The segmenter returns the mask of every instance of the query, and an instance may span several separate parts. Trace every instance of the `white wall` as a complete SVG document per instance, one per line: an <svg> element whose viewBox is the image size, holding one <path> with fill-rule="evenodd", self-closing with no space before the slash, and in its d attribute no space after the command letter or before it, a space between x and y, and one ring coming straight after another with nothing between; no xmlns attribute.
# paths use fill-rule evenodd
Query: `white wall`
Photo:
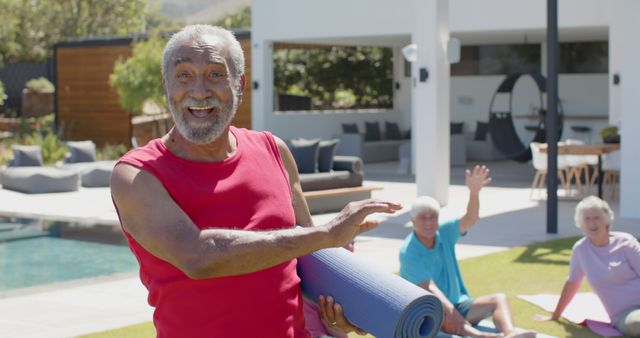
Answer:
<svg viewBox="0 0 640 338"><path fill-rule="evenodd" d="M373 113L363 112L320 112L272 114L267 119L267 130L284 139L301 137L308 138L321 138L326 139L334 137L342 132L341 123L357 123L360 132L364 132L364 121L373 122L378 121L380 126L381 131L384 136L385 121L394 122L401 121L402 113L391 111ZM399 127L403 130L408 129L409 125L399 122Z"/></svg>
<svg viewBox="0 0 640 338"><path fill-rule="evenodd" d="M413 28L414 6L412 0L399 1L377 0L351 0L347 1L337 0L311 1L287 0L270 0L266 1L252 1L252 12L260 14L252 17L252 34L258 35L260 39L277 40L313 39L318 38L386 35L409 34Z"/></svg>
<svg viewBox="0 0 640 338"><path fill-rule="evenodd" d="M463 32L494 31L522 30L531 29L546 29L546 0L540 0L450 0L450 29L453 34ZM559 28L582 27L600 27L607 26L610 19L610 5L608 0L560 0L558 4L558 20Z"/></svg>
<svg viewBox="0 0 640 338"><path fill-rule="evenodd" d="M640 198L640 162L635 152L640 148L640 116L638 112L640 105L640 66L638 62L640 58L640 44L634 42L638 42L638 32L640 32L640 23L638 19L638 13L640 13L640 1L634 0L614 0L613 3L616 8L616 24L620 25L615 29L617 35L616 39L620 44L618 45L619 69L621 76L621 81L619 87L621 125L620 126L622 154L621 159L620 203L620 217L640 219L640 209L637 205Z"/></svg>

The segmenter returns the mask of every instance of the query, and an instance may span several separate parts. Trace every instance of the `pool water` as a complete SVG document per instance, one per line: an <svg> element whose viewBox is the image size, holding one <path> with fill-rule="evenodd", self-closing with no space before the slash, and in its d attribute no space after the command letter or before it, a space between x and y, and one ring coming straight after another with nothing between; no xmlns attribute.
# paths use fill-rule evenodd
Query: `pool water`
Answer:
<svg viewBox="0 0 640 338"><path fill-rule="evenodd" d="M84 278L102 276L125 272L135 272L138 268L137 261L126 245L118 227L110 226L90 227L57 223L36 225L47 235L38 237L0 241L0 291L47 284ZM32 224L23 228L34 228Z"/></svg>

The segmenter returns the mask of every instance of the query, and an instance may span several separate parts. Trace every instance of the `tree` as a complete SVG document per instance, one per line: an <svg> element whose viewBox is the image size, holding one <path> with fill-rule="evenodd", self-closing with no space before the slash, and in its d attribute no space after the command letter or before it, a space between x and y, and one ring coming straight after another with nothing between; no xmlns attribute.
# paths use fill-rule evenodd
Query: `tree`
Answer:
<svg viewBox="0 0 640 338"><path fill-rule="evenodd" d="M226 14L222 17L214 22L213 25L220 26L229 29L235 29L242 28L249 29L251 26L251 6L247 4L239 7L239 9L235 12Z"/></svg>
<svg viewBox="0 0 640 338"><path fill-rule="evenodd" d="M121 106L126 110L136 115L142 113L142 107L145 101L150 99L157 105L161 107L166 107L162 85L162 77L161 73L162 61L162 52L166 41L162 38L157 36L153 36L146 40L134 43L133 47L132 56L126 60L118 60L114 66L114 70L109 79L110 85L116 88Z"/></svg>
<svg viewBox="0 0 640 338"><path fill-rule="evenodd" d="M392 52L390 48L374 47L356 47L328 46L315 48L279 48L274 51L275 85L277 93L284 93L310 96L315 107L322 109L345 108L350 106L354 108L369 108L388 107L392 105L393 93L392 88ZM340 102L349 97L349 102Z"/></svg>
<svg viewBox="0 0 640 338"><path fill-rule="evenodd" d="M56 43L79 37L123 35L144 31L145 25L145 16L147 9L147 0L32 0L28 1L18 0L0 0L0 33L0 62L41 61L52 54L52 46Z"/></svg>

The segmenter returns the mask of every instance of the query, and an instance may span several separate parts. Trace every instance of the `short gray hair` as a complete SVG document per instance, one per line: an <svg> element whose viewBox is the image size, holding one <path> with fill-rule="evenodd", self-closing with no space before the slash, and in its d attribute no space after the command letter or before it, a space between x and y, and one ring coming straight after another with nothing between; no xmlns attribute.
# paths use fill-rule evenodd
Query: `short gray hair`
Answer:
<svg viewBox="0 0 640 338"><path fill-rule="evenodd" d="M427 196L421 196L413 201L410 212L412 219L416 217L419 213L425 211L432 211L438 214L440 210L441 206L437 200L431 197Z"/></svg>
<svg viewBox="0 0 640 338"><path fill-rule="evenodd" d="M241 46L239 42L231 31L220 27L208 25L200 25L190 25L185 27L177 33L173 34L165 46L163 53L162 75L165 80L167 75L171 57L179 42L186 41L200 41L203 36L211 35L221 38L229 53L225 57L230 68L231 75L235 84L245 72L244 55Z"/></svg>
<svg viewBox="0 0 640 338"><path fill-rule="evenodd" d="M583 216L585 210L594 209L600 211L605 221L609 225L609 229L611 229L614 218L614 213L607 202L595 196L588 196L579 202L577 206L576 206L574 219L576 228L582 229L582 225L584 217Z"/></svg>

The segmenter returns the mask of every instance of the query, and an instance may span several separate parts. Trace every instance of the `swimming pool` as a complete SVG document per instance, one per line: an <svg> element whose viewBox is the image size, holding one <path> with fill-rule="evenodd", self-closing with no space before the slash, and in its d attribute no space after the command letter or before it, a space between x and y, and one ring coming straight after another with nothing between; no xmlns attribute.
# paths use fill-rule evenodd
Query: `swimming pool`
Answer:
<svg viewBox="0 0 640 338"><path fill-rule="evenodd" d="M126 245L126 241L120 232L119 227L111 225L95 225L91 226L59 222L51 222L6 218L0 218L0 291L4 291L33 286L73 280L84 278L111 275L124 272L135 272L138 268L137 261Z"/></svg>

